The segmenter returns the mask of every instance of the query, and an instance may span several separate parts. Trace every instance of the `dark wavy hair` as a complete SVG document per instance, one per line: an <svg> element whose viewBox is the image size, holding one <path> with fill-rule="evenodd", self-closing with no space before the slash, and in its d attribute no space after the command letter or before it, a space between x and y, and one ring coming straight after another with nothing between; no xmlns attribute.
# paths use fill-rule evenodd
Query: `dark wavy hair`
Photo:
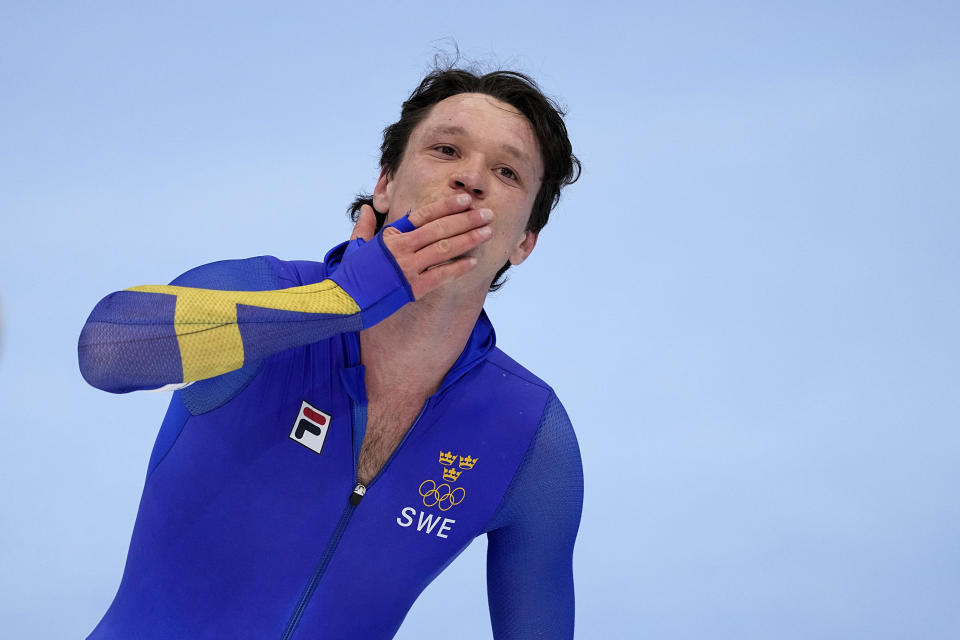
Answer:
<svg viewBox="0 0 960 640"><path fill-rule="evenodd" d="M514 71L495 71L480 75L460 68L436 68L426 76L403 104L400 119L384 129L380 163L381 169L392 175L400 165L412 131L427 115L433 106L445 99L463 93L476 93L485 94L511 105L523 114L531 124L539 144L544 170L541 185L535 199L526 229L537 234L547 223L551 212L559 202L561 189L577 180L581 171L581 163L573 153L563 118L565 111L552 99L544 95L534 80L525 74ZM373 206L372 195L360 193L347 210L355 223L363 204ZM490 291L497 291L504 283L504 274L511 265L508 261L496 274L490 286ZM386 215L375 210L377 217L377 230L383 225Z"/></svg>

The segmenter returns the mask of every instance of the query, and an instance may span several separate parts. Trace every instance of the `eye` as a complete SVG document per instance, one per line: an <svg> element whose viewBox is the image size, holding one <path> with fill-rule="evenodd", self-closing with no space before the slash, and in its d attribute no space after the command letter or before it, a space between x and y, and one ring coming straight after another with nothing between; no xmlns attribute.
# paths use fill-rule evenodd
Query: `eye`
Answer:
<svg viewBox="0 0 960 640"><path fill-rule="evenodd" d="M498 170L501 176L507 179L515 181L519 180L519 178L514 170L508 167L500 167Z"/></svg>
<svg viewBox="0 0 960 640"><path fill-rule="evenodd" d="M447 156L452 156L456 155L456 149L449 145L438 145L433 148L440 153Z"/></svg>

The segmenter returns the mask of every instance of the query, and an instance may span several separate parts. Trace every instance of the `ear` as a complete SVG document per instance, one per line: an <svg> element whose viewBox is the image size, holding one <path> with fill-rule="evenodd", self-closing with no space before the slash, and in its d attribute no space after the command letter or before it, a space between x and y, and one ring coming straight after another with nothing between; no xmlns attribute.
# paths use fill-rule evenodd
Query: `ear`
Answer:
<svg viewBox="0 0 960 640"><path fill-rule="evenodd" d="M393 191L393 182L392 177L386 169L382 169L374 190L373 197L373 204L376 211L384 214L389 213L391 196Z"/></svg>
<svg viewBox="0 0 960 640"><path fill-rule="evenodd" d="M509 260L510 264L515 266L520 264L525 261L536 245L538 238L538 233L527 230L518 245L510 255Z"/></svg>

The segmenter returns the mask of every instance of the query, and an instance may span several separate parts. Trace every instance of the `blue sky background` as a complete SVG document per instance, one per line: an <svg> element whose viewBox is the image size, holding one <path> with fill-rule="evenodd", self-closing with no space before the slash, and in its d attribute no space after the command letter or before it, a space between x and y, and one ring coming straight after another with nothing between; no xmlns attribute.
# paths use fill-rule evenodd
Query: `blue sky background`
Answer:
<svg viewBox="0 0 960 640"><path fill-rule="evenodd" d="M76 338L89 310L105 293L137 284L165 282L198 263L267 253L290 259L318 258L351 229L343 210L355 192L374 186L380 135L446 38L455 38L466 56L529 72L569 108L568 128L585 172L568 191L532 257L488 304L503 349L555 386L577 428L585 466L586 500L575 560L579 638L956 638L960 632L960 171L960 10L950 2L710 3L645 4L540 2L472 4L167 2L3 3L0 7L0 430L0 614L6 637L80 638L94 628L118 585L150 451L167 399L158 393L111 396L84 385L76 366ZM479 540L418 600L397 637L489 637L483 566L485 540Z"/></svg>

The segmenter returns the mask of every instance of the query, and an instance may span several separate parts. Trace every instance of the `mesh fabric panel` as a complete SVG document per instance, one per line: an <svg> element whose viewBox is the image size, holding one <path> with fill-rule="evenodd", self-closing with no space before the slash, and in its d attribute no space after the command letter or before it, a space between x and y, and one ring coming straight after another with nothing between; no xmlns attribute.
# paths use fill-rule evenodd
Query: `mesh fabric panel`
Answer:
<svg viewBox="0 0 960 640"><path fill-rule="evenodd" d="M288 312L284 319L261 317L253 319L253 314L248 311L247 321L274 325L288 332L293 331L298 335L298 344L305 344L334 334L344 329L334 328L310 340L311 328L290 321L294 313L307 315L311 321L325 315L329 318L353 315L361 311L356 303L331 280L318 283L285 289L264 291L229 291L161 285L133 287L130 291L176 296L176 310L173 320L183 368L183 382L204 379L239 368L245 361L245 348L238 315L238 306ZM285 348L282 341L278 344L261 345L261 351L276 352Z"/></svg>
<svg viewBox="0 0 960 640"><path fill-rule="evenodd" d="M174 317L176 300L174 296L121 291L109 295L99 302L92 312L81 333L78 344L78 360L83 377L93 386L118 392L126 392L141 388L156 388L175 380L183 372L174 328L168 323L156 323L157 318ZM136 384L127 378L125 372L136 372Z"/></svg>
<svg viewBox="0 0 960 640"><path fill-rule="evenodd" d="M301 285L290 267L270 256L244 260L216 262L190 271L168 285L141 286L112 294L96 306L82 332L78 348L82 373L95 386L115 393L160 386L166 384L210 379L245 367L287 348L312 343L339 333L360 329L360 309L350 296L331 280ZM242 374L234 379L250 379Z"/></svg>
<svg viewBox="0 0 960 640"><path fill-rule="evenodd" d="M579 447L567 414L555 395L551 395L545 407L537 433L501 504L488 526L487 581L488 600L494 637L498 640L518 638L572 638L574 626L574 589L572 567L572 554L580 519L583 497L583 478Z"/></svg>
<svg viewBox="0 0 960 640"><path fill-rule="evenodd" d="M248 259L215 262L195 268L183 274L173 281L171 285L235 291L254 291L275 289L300 284L277 267L283 263L268 257L256 257ZM185 408L193 415L205 413L223 405L243 389L255 376L260 367L260 362L253 361L239 369L219 376L199 381L184 389L177 392Z"/></svg>

